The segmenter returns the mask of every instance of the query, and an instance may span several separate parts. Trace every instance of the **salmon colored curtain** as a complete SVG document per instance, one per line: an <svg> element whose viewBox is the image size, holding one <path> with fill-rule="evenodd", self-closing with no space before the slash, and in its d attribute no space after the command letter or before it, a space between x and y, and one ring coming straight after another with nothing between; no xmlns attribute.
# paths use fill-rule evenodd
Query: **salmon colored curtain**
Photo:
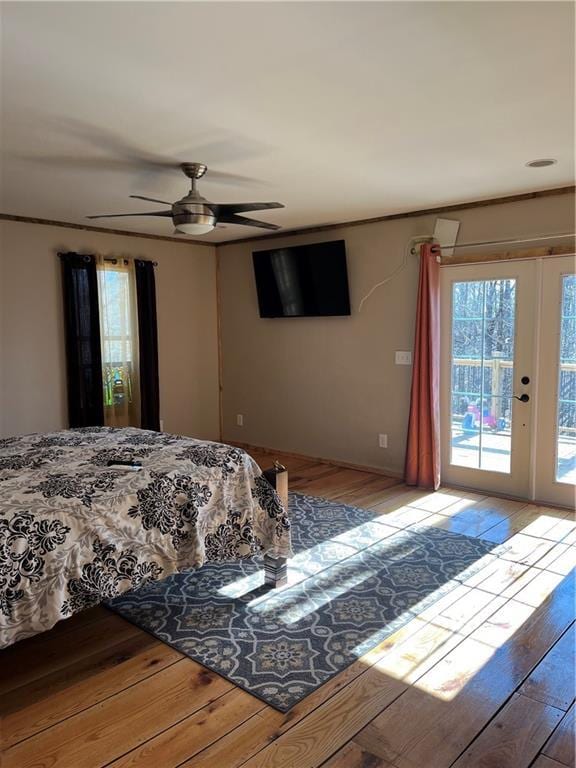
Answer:
<svg viewBox="0 0 576 768"><path fill-rule="evenodd" d="M439 386L440 366L440 266L432 249L432 244L422 244L420 255L420 270L418 294L410 409L405 469L405 482L410 485L437 490L440 483Z"/></svg>

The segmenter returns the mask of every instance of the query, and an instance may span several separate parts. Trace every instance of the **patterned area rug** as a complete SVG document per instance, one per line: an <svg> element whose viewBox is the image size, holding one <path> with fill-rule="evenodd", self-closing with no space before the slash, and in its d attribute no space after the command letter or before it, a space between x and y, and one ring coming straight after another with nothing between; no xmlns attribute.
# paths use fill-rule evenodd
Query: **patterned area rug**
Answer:
<svg viewBox="0 0 576 768"><path fill-rule="evenodd" d="M289 584L278 591L264 586L262 565L256 558L238 563L206 565L198 570L175 575L115 599L108 605L122 616L281 711L286 711L376 645L472 574L495 545L489 542L424 526L403 530L380 521L371 511L293 492L290 496L290 513L295 556L289 563Z"/></svg>

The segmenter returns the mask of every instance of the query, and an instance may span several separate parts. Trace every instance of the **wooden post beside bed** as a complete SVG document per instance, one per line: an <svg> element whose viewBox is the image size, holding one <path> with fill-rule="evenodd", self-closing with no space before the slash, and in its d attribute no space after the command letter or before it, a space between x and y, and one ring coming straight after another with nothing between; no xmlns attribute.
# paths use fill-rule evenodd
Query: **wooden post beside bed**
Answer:
<svg viewBox="0 0 576 768"><path fill-rule="evenodd" d="M276 588L286 585L288 580L287 575L287 558L277 558L267 554L264 558L265 576L265 583ZM276 460L273 467L263 471L265 477L275 489L285 510L288 510L288 472L286 468Z"/></svg>
<svg viewBox="0 0 576 768"><path fill-rule="evenodd" d="M287 574L287 558L276 558L270 555L265 555L264 559L265 575L265 584L278 588L287 584L288 579Z"/></svg>

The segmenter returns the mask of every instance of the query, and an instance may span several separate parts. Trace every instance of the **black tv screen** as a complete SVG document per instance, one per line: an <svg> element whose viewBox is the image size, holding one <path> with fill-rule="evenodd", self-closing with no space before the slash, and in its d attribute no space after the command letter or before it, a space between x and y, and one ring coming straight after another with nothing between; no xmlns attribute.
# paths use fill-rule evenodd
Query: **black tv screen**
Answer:
<svg viewBox="0 0 576 768"><path fill-rule="evenodd" d="M350 309L345 244L344 240L253 252L253 259L260 316L266 318L289 317L333 316L350 315Z"/></svg>

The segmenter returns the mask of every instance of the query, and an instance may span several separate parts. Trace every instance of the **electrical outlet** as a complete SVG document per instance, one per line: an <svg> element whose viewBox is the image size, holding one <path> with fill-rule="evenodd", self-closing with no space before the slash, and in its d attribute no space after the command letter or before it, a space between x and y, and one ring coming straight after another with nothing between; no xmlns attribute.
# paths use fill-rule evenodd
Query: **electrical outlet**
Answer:
<svg viewBox="0 0 576 768"><path fill-rule="evenodd" d="M237 426L242 427L243 425L243 418L244 418L242 414L237 414L236 418L236 422Z"/></svg>
<svg viewBox="0 0 576 768"><path fill-rule="evenodd" d="M395 351L395 365L412 365L412 355L411 351Z"/></svg>
<svg viewBox="0 0 576 768"><path fill-rule="evenodd" d="M378 443L380 448L388 448L388 435L386 434L379 434L378 437Z"/></svg>

